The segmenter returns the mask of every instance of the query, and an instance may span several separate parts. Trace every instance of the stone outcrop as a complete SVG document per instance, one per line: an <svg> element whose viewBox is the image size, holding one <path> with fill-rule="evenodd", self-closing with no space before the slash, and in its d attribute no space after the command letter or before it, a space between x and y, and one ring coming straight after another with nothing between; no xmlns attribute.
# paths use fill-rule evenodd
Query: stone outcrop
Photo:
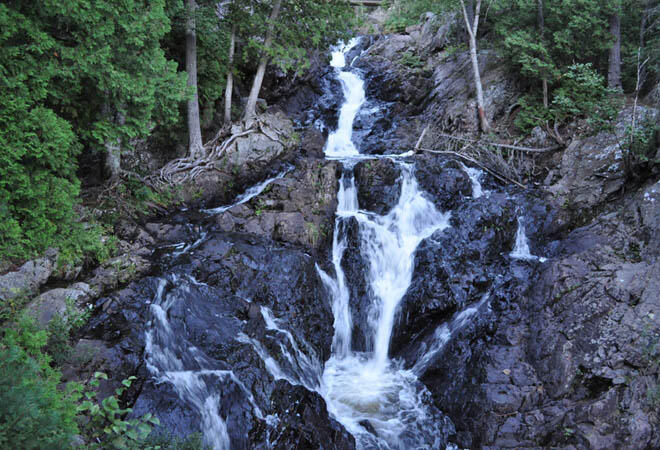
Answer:
<svg viewBox="0 0 660 450"><path fill-rule="evenodd" d="M237 194L252 184L254 180L266 177L277 164L292 159L294 150L298 145L299 137L293 133L293 122L281 111L261 114L258 119L260 125L252 132L235 140L219 157L213 164L213 168L203 172L193 179L182 184L180 179L184 174L174 176L173 183L181 185L183 200L188 203L212 203L227 202ZM235 126L231 131L235 134L243 132L239 127Z"/></svg>
<svg viewBox="0 0 660 450"><path fill-rule="evenodd" d="M48 250L43 258L29 261L25 263L16 271L12 271L0 276L0 301L7 301L18 296L30 297L37 293L40 287L47 282L54 271L57 260L57 251L53 250Z"/></svg>
<svg viewBox="0 0 660 450"><path fill-rule="evenodd" d="M268 237L275 240L317 249L327 242L332 233L334 212L336 208L337 163L314 159L299 159L294 169L284 177L275 181L261 194L248 202L234 207L218 215L214 219L219 229L226 232L239 232Z"/></svg>
<svg viewBox="0 0 660 450"><path fill-rule="evenodd" d="M625 109L620 113L614 128L613 132L604 131L590 137L574 139L563 153L560 166L560 179L549 188L550 192L556 196L560 197L560 203L581 212L602 204L611 199L613 195L620 192L628 180L628 174L626 170L626 148L625 141L626 129L632 121L632 106ZM654 120L657 110L645 107L639 107L637 112L639 121Z"/></svg>

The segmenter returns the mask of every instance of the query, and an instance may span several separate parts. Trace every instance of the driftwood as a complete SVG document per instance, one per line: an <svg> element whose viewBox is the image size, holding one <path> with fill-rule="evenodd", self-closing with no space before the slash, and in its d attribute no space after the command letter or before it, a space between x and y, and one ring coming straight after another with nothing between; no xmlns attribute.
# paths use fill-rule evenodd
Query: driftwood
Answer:
<svg viewBox="0 0 660 450"><path fill-rule="evenodd" d="M497 143L486 141L476 140L438 133L436 133L437 136L455 140L464 142L468 142L474 144L510 149L519 151L533 153L545 153L554 151L559 149L564 146L559 144L557 145L548 147L540 148L535 148L513 145Z"/></svg>
<svg viewBox="0 0 660 450"><path fill-rule="evenodd" d="M447 151L428 149L424 148L420 148L419 151L437 154L443 154L455 156L472 163L478 166L492 175L496 178L503 182L508 183L512 183L524 189L526 188L523 184L504 175L500 174L471 157L454 151Z"/></svg>
<svg viewBox="0 0 660 450"><path fill-rule="evenodd" d="M421 145L423 142L423 140L429 128L429 125L427 125L424 129L419 138L414 148L414 151L417 152L421 146Z"/></svg>

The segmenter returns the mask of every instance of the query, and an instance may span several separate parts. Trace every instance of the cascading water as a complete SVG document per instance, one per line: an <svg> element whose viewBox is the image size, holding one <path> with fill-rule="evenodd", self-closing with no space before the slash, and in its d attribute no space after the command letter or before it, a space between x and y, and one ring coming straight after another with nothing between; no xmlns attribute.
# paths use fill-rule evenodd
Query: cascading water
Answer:
<svg viewBox="0 0 660 450"><path fill-rule="evenodd" d="M518 226L514 248L510 254L511 257L515 259L532 261L537 260L540 262L545 262L547 259L543 257L536 256L531 254L529 247L529 242L525 232L524 219L521 215L518 219Z"/></svg>
<svg viewBox="0 0 660 450"><path fill-rule="evenodd" d="M360 154L352 141L352 132L353 122L360 108L365 100L364 81L357 75L349 71L343 70L346 64L345 55L358 44L359 40L355 38L347 44L340 46L337 50L332 53L331 65L339 71L338 77L342 85L345 101L341 108L338 123L338 128L328 136L325 152L326 156L331 157L344 157L355 156Z"/></svg>
<svg viewBox="0 0 660 450"><path fill-rule="evenodd" d="M263 414L255 402L252 394L230 370L222 370L214 366L214 362L188 341L178 336L172 326L168 317L175 305L191 294L191 289L203 289L204 285L191 278L181 278L172 273L168 278L160 279L156 294L151 304L152 324L145 337L145 357L147 368L158 383L170 383L181 398L201 415L205 446L217 450L230 450L230 441L226 424L219 412L221 399L217 387L217 383L235 383L252 405L255 416L263 418ZM169 285L170 291L165 290Z"/></svg>
<svg viewBox="0 0 660 450"><path fill-rule="evenodd" d="M229 248L213 241L213 231L200 229L194 242L175 245L171 256L180 261L182 274L170 273L161 278L150 302L144 352L146 365L156 384L170 384L183 403L198 414L206 446L216 450L231 449L233 439L241 440L246 432L241 427L248 415L253 419L251 430L262 429L266 433L259 438L259 448L273 448L286 430L286 408L273 409L273 398L267 396L268 377L255 380L242 359L232 365L216 354L215 344L227 345L227 340L264 362L261 373L320 394L325 400L328 412L355 437L358 448L378 449L439 448L447 445L448 435L453 433L453 424L433 403L430 392L418 378L441 357L451 338L490 306L491 293L475 298L428 334L406 361L390 359L389 352L397 311L412 282L417 248L425 239L451 232L448 212L440 212L421 189L415 177L413 164L404 159L411 154L372 156L360 154L352 139L353 122L365 101L364 80L346 67L346 54L360 42L355 39L332 53L332 63L342 84L345 98L336 130L329 135L325 149L326 158L340 161L342 172L339 185L332 249L332 276L317 266L317 272L331 297L334 329L330 356L324 365L313 348L302 336L278 310L261 305L260 292L252 298L239 298L248 305L250 321L240 318L236 301L219 301L225 294L199 282L183 269L191 252L203 252L210 242L211 262L231 254ZM354 170L355 163L367 158L391 158L400 170L400 193L398 201L386 215L360 210ZM355 224L360 255L365 263L366 299L352 299L351 288L361 274L345 273L342 264ZM543 260L530 254L523 219L519 218L516 246L510 256L516 259ZM232 204L204 211L208 214L221 213L258 195L284 172L249 189ZM481 186L481 171L463 166L472 183L472 199L490 195ZM206 324L212 310L217 323L193 337L188 333L199 324ZM352 315L352 301L367 302L366 318ZM368 341L357 350L351 338L357 328ZM241 264L254 265L254 261L241 259ZM253 333L256 325L264 333Z"/></svg>
<svg viewBox="0 0 660 450"><path fill-rule="evenodd" d="M387 215L381 216L359 210L352 168L357 150L351 139L353 120L364 100L363 81L355 74L344 70L345 54L357 43L353 41L334 53L332 59L344 87L346 101L341 111L338 129L329 135L325 151L327 157L340 159L346 168L340 182L332 258L336 279L319 270L320 275L333 296L334 332L332 355L325 365L320 392L326 400L330 412L355 436L359 447L368 448L438 448L442 434L439 413L427 400L431 396L412 371L402 369L399 364L388 358L389 346L397 307L411 283L414 265L414 252L422 240L449 226L449 214L439 212L420 190L410 165L400 162L402 173L402 184L399 202ZM373 352L356 352L351 349L352 322L346 276L341 266L341 260L347 247L346 222L351 218L358 220L361 252L369 264L368 282L372 292L372 302L368 326Z"/></svg>

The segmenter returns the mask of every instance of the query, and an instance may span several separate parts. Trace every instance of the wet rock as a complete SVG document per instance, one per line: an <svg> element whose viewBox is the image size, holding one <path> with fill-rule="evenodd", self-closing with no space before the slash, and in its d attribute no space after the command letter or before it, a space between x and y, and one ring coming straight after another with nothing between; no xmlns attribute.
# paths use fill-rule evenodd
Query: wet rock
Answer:
<svg viewBox="0 0 660 450"><path fill-rule="evenodd" d="M58 253L55 249L49 249L43 258L29 261L23 264L17 271L9 272L0 276L0 300L5 301L9 300L18 296L31 296L35 294L42 285L46 283L55 269Z"/></svg>
<svg viewBox="0 0 660 450"><path fill-rule="evenodd" d="M328 358L332 339L332 314L325 290L316 272L313 258L300 251L279 245L268 239L214 233L190 253L183 254L171 260L167 278L145 278L97 302L97 313L84 331L88 339L100 339L107 343L112 360L107 362L112 382L136 374L139 379L133 397L135 417L150 411L158 416L162 425L157 431L183 436L199 431L205 421L195 400L182 400L180 387L166 378L157 382L144 362L146 343L145 330L153 329L150 321L156 320L149 305L167 300L167 321L177 339L169 350L179 359L180 369L190 371L190 388L200 389L199 401L215 403L220 418L225 421L232 448L264 448L269 425L256 409L279 414L280 420L291 424L284 433L287 442L311 440L314 446L336 442L339 448L353 448L353 441L343 428L329 419L323 400L319 396L299 387L279 387L253 346L242 339L252 339L260 343L289 376L294 376L296 370L282 353L283 347L296 354L285 333L268 327L261 310L262 306L269 308L275 321L290 332L291 339L317 362L316 374L310 373L310 381L320 374L321 362ZM284 402L293 401L299 416L284 417ZM217 397L207 401L206 394L210 388ZM159 343L158 333L149 338ZM152 360L151 364L160 364L159 360Z"/></svg>
<svg viewBox="0 0 660 450"><path fill-rule="evenodd" d="M355 439L335 420L329 417L325 402L317 393L309 391L300 386L293 386L285 381L277 381L271 397L272 411L278 418L278 423L271 432L271 442L276 449L308 448L346 450L355 449Z"/></svg>
<svg viewBox="0 0 660 450"><path fill-rule="evenodd" d="M573 231L558 249L558 257L543 266L539 279L532 276L503 280L506 284L490 289L496 294L490 306L496 322L470 325L475 329L465 328L458 337L454 337L422 378L456 424L461 445L507 447L533 447L558 444L594 448L644 448L657 446L654 432L659 422L654 406L644 398L645 389L639 387L648 374L657 377L657 366L649 366L650 360L642 354L646 344L660 336L660 323L653 312L660 306L659 288L655 280L660 278L657 259L640 260L640 253L630 252L630 244L639 239L620 214L603 214L587 227ZM477 402L479 410L469 406ZM552 229L542 226L539 230Z"/></svg>
<svg viewBox="0 0 660 450"><path fill-rule="evenodd" d="M374 212L380 215L385 215L397 204L401 191L400 168L392 161L388 159L378 159L378 160L359 162L354 169L357 191L359 208L369 211Z"/></svg>
<svg viewBox="0 0 660 450"><path fill-rule="evenodd" d="M337 166L335 162L322 161L313 159L302 159L297 161L295 169L284 178L274 181L264 192L247 203L234 207L218 216L214 219L222 231L243 232L268 237L275 240L318 249L330 238L333 225L334 211L336 207Z"/></svg>
<svg viewBox="0 0 660 450"><path fill-rule="evenodd" d="M92 296L98 297L147 273L151 268L151 263L141 256L128 254L123 254L105 262L101 266L94 270L93 275L87 282L91 288Z"/></svg>
<svg viewBox="0 0 660 450"><path fill-rule="evenodd" d="M341 267L345 274L350 292L350 307L353 327L351 335L352 349L358 351L368 351L372 349L373 343L371 339L372 332L368 318L372 308L373 296L368 286L369 268L369 261L360 253L359 225L356 219L352 218L344 222L339 232L346 234L347 246L341 261Z"/></svg>
<svg viewBox="0 0 660 450"><path fill-rule="evenodd" d="M309 157L320 158L324 157L324 150L326 138L321 131L315 128L308 128L303 132L301 143L301 148L305 156Z"/></svg>
<svg viewBox="0 0 660 450"><path fill-rule="evenodd" d="M416 168L416 176L420 185L425 191L429 193L436 206L443 211L454 209L466 197L472 195L472 185L468 176L458 163L454 161L431 157L422 156Z"/></svg>
<svg viewBox="0 0 660 450"><path fill-rule="evenodd" d="M355 66L365 71L367 80L366 87L367 97L374 97L387 102L399 102L416 107L420 106L432 88L431 82L418 67L409 65L413 62L416 62L415 55L417 51L414 39L408 35L393 35L378 41L369 48L367 52L356 61Z"/></svg>

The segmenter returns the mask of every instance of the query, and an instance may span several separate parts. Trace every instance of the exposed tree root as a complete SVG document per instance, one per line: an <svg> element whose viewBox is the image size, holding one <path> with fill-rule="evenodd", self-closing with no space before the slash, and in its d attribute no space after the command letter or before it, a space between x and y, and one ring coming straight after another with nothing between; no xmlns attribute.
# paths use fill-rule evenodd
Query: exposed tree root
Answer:
<svg viewBox="0 0 660 450"><path fill-rule="evenodd" d="M283 133L264 124L258 118L254 118L251 122L251 127L243 131L232 134L219 143L221 139L229 134L230 128L226 126L220 129L214 138L207 142L204 146L205 153L203 157L197 158L193 158L189 156L173 160L161 168L158 174L150 177L152 183L161 183L169 184L185 182L193 180L199 176L203 172L214 170L219 170L216 164L220 161L223 154L240 138L258 132L275 142L285 145L280 138Z"/></svg>

